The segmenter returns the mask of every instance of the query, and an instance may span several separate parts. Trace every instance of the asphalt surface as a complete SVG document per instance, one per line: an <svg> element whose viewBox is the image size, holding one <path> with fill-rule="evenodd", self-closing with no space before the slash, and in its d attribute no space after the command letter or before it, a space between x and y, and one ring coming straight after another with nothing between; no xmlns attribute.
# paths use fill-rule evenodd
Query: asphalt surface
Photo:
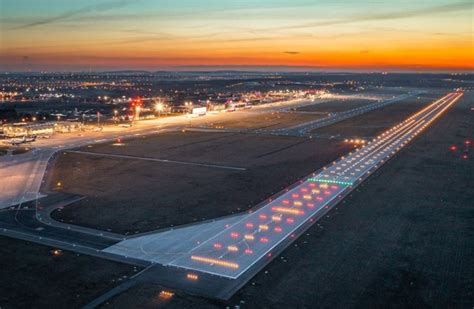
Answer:
<svg viewBox="0 0 474 309"><path fill-rule="evenodd" d="M354 108L349 110L330 114L326 117L309 122L304 123L300 124L287 128L277 129L271 131L278 134L293 135L298 136L307 135L310 131L327 126L343 121L350 118L358 116L363 114L395 103L406 99L412 96L417 95L422 92L416 91L415 92L398 96L394 98L390 99L382 100L369 104L360 107Z"/></svg>

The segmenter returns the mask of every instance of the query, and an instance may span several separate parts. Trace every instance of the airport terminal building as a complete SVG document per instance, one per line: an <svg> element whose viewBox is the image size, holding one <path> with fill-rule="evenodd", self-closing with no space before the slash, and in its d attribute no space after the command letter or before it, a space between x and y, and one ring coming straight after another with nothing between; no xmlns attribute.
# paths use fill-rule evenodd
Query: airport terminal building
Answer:
<svg viewBox="0 0 474 309"><path fill-rule="evenodd" d="M3 132L6 137L18 137L40 135L51 135L57 132L61 133L74 132L80 130L83 125L79 122L73 122L64 121L60 122L55 122L33 123L19 123L7 124L3 125Z"/></svg>

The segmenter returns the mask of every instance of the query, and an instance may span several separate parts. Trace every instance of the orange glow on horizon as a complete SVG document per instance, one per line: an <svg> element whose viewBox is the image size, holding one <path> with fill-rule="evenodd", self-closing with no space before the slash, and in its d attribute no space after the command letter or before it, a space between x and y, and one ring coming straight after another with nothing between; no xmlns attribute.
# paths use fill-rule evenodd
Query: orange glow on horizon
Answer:
<svg viewBox="0 0 474 309"><path fill-rule="evenodd" d="M342 6L331 3L296 3L300 0L286 1L280 7L272 3L262 3L256 7L253 3L247 1L210 3L204 0L194 7L192 3L169 3L169 11L158 1L144 4L131 1L122 7L105 8L103 15L92 14L89 6L66 1L52 11L41 1L25 0L32 11L26 11L14 1L5 5L4 9L8 17L0 22L2 41L0 45L0 65L7 69L66 69L71 68L106 69L137 69L152 70L169 67L192 66L230 66L237 67L256 66L277 67L282 66L315 68L319 69L382 70L474 70L474 48L472 44L472 5L445 0L440 0L435 3L407 3L363 1ZM61 13L77 10L78 18Z"/></svg>

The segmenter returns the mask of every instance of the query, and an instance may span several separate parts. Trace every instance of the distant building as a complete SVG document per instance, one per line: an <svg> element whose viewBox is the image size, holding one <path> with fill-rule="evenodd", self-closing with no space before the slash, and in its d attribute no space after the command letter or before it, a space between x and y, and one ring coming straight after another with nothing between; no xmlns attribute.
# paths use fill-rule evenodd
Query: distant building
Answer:
<svg viewBox="0 0 474 309"><path fill-rule="evenodd" d="M78 121L62 121L60 122L55 122L54 125L54 131L60 133L64 133L75 132L81 129L82 127L82 123Z"/></svg>
<svg viewBox="0 0 474 309"><path fill-rule="evenodd" d="M79 130L82 128L82 124L80 122L64 121L59 122L55 122L33 123L19 123L7 124L3 125L3 134L7 137L18 137L40 135L51 135L55 133L55 132L62 133L74 132Z"/></svg>

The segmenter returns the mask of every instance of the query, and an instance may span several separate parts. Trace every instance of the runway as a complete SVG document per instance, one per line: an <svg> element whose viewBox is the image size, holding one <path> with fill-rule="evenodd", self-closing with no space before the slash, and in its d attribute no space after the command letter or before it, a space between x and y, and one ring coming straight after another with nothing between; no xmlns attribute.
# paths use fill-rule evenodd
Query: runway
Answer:
<svg viewBox="0 0 474 309"><path fill-rule="evenodd" d="M143 258L166 265L210 274L236 280L255 266L262 267L270 261L275 249L287 244L300 233L302 228L307 228L374 171L400 150L441 115L461 97L463 93L453 92L436 101L399 124L375 138L365 146L345 156L286 189L277 198L270 198L257 209L222 221L221 230L216 233L218 220L211 229L206 226L210 223L197 224L187 228L177 229L161 235L147 235L123 241L104 250L109 253L124 254L138 259ZM199 238L199 229L214 232L211 236L206 232ZM189 232L197 236L190 241ZM162 256L173 252L165 258Z"/></svg>
<svg viewBox="0 0 474 309"><path fill-rule="evenodd" d="M285 135L299 136L303 136L308 134L313 130L334 124L345 120L354 117L364 114L369 112L398 102L406 99L412 96L417 95L421 93L421 91L415 91L415 92L398 96L394 98L379 101L366 105L348 110L331 114L326 117L312 121L299 124L291 127L273 130L272 129L273 133Z"/></svg>

